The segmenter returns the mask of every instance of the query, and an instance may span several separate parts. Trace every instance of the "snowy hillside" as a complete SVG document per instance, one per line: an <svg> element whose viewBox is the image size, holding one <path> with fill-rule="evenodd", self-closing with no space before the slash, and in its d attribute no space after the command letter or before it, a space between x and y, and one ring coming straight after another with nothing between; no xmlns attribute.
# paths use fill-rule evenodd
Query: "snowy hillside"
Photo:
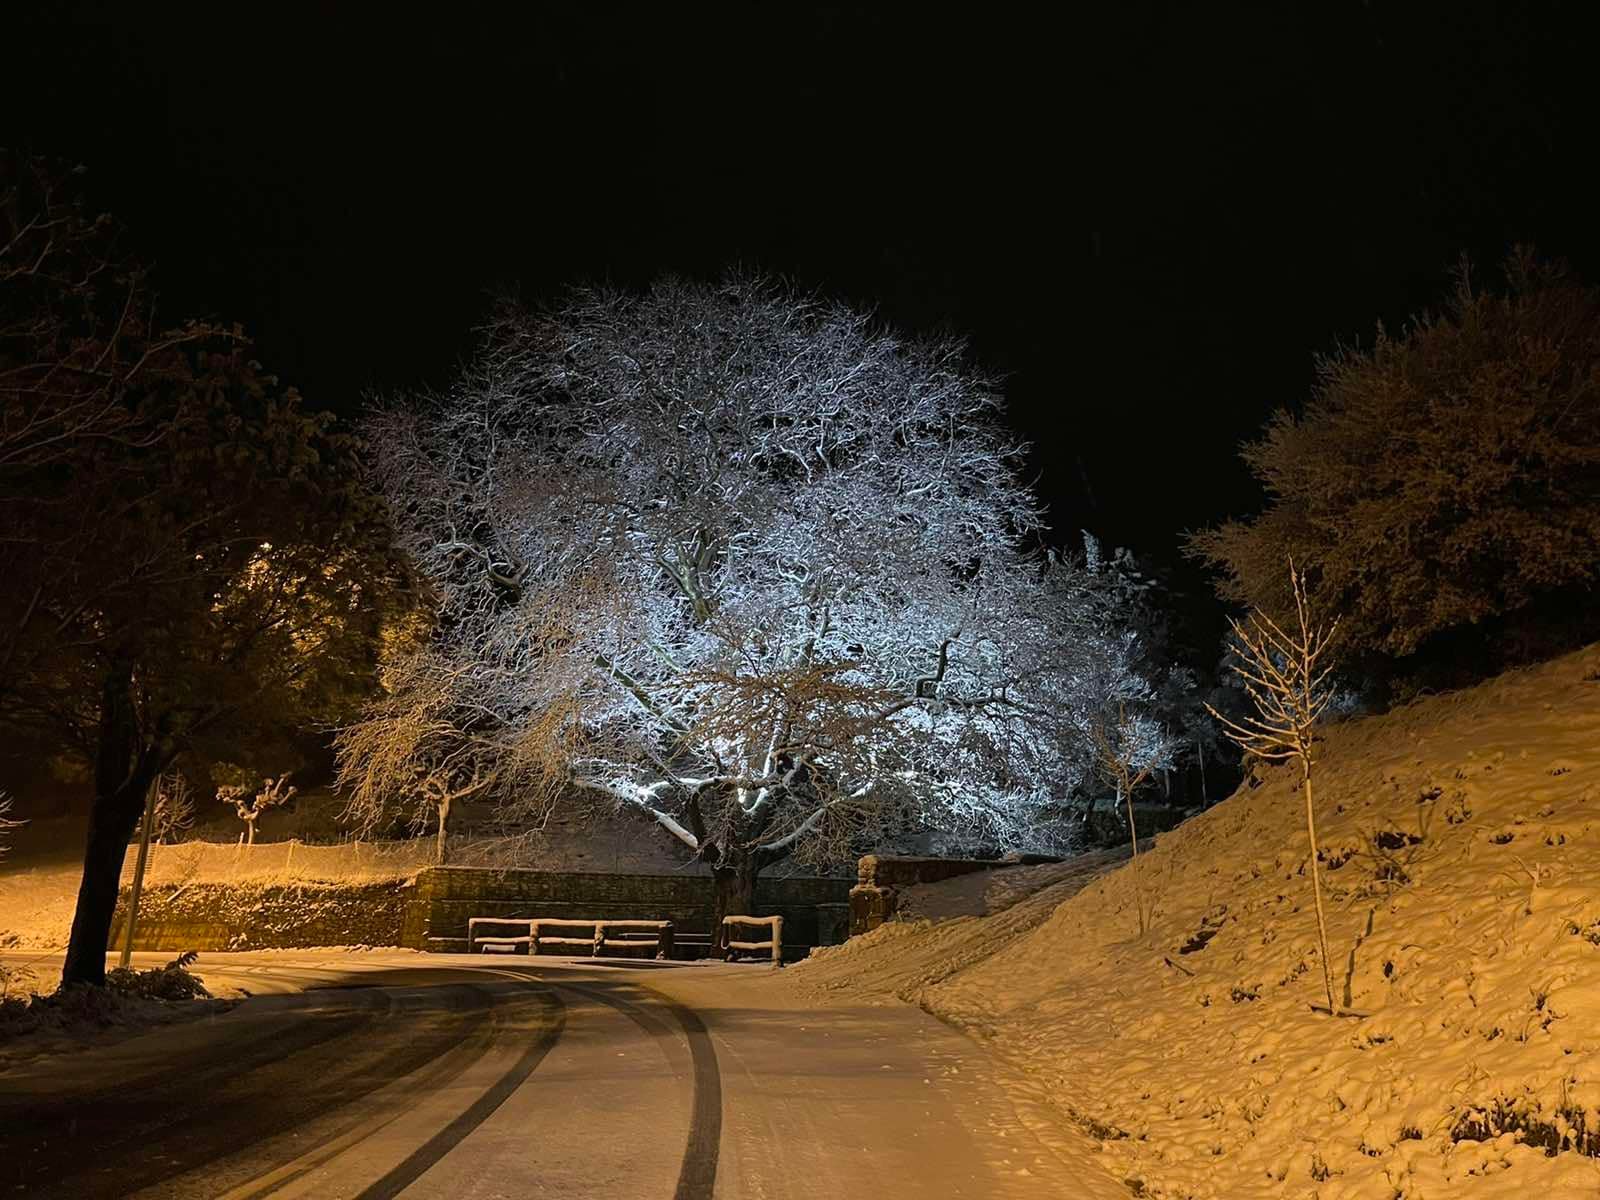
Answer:
<svg viewBox="0 0 1600 1200"><path fill-rule="evenodd" d="M1600 1196L1600 646L1457 694L1427 698L1386 716L1330 726L1319 754L1317 793L1335 981L1353 1015L1335 1019L1311 1010L1322 990L1304 824L1294 768L1266 769L1261 782L1166 835L1135 865L1059 882L997 915L889 926L793 971L793 987L884 986L977 1033L1036 1075L1058 1103L1101 1139L1104 1163L1139 1194L1155 1197L1315 1197L1321 1200ZM1140 938L1135 897L1144 888L1154 900L1153 929Z"/></svg>

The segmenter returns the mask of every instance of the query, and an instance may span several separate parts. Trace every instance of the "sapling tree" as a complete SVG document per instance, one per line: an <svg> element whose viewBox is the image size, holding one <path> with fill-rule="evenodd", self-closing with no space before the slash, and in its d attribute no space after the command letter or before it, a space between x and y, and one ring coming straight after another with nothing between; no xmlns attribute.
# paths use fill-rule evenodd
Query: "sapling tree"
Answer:
<svg viewBox="0 0 1600 1200"><path fill-rule="evenodd" d="M947 830L973 845L1050 848L1071 835L1056 813L1093 766L1086 737L1088 669L1127 646L1105 629L1083 568L1038 554L1039 504L1021 477L1022 448L1004 428L996 386L967 367L959 343L905 341L855 312L758 279L732 278L714 285L666 279L642 296L583 290L550 311L498 310L475 358L448 394L399 397L376 410L367 430L401 540L439 602L435 634L426 646L388 662L384 696L340 742L346 783L361 806L415 804L435 771L497 803L506 817L541 819L553 804L606 803L640 811L713 869L718 915L748 912L758 872L788 856L838 862L871 836L906 826Z"/></svg>
<svg viewBox="0 0 1600 1200"><path fill-rule="evenodd" d="M1310 856L1310 870L1328 1012L1337 1015L1323 901L1321 894L1313 792L1314 730L1335 693L1328 681L1332 670L1323 659L1336 633L1338 621L1326 626L1312 619L1304 577L1289 560L1289 579L1295 620L1289 632L1259 610L1252 611L1246 622L1230 621L1237 660L1234 668L1257 712L1235 720L1211 709L1229 737L1247 754L1266 761L1295 761L1301 768Z"/></svg>
<svg viewBox="0 0 1600 1200"><path fill-rule="evenodd" d="M1091 725L1096 767L1101 778L1114 788L1118 807L1125 810L1131 843L1133 863L1137 864L1139 849L1133 796L1158 773L1171 765L1178 742L1157 721L1144 714L1130 711L1125 701L1117 704L1115 715L1105 714ZM1140 935L1147 931L1149 899L1137 882Z"/></svg>
<svg viewBox="0 0 1600 1200"><path fill-rule="evenodd" d="M285 773L275 779L266 776L258 785L225 785L218 789L218 799L231 805L246 828L245 845L253 845L256 839L256 823L266 811L285 804L297 794L297 788L289 783L289 773Z"/></svg>

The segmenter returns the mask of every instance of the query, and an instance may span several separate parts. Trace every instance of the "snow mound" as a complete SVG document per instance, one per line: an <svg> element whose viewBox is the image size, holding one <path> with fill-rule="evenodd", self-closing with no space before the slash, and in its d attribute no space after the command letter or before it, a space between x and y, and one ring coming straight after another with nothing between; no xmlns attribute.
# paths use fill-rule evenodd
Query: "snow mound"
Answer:
<svg viewBox="0 0 1600 1200"><path fill-rule="evenodd" d="M1060 1105L1101 1138L1105 1162L1139 1194L1160 1198L1314 1197L1320 1200L1600 1196L1600 646L1382 716L1329 727L1317 765L1316 790L1335 983L1354 1015L1337 1019L1312 1011L1322 994L1302 803L1293 767L1265 770L1261 781L1160 839L1152 852L1070 894L1071 883L1043 891L994 916L888 926L807 968L817 986L842 986L846 963L872 975L870 990L901 995L980 1035L1042 1080ZM1144 889L1154 902L1152 928L1140 937L1135 897Z"/></svg>
<svg viewBox="0 0 1600 1200"><path fill-rule="evenodd" d="M1104 871L1128 859L1128 850L1124 848L1084 854L1063 862L1023 866L998 867L931 883L899 889L899 913L907 917L940 920L958 916L984 916L998 913L1046 888L1063 883L1074 883L1073 892ZM1071 892L1056 893L1058 901Z"/></svg>

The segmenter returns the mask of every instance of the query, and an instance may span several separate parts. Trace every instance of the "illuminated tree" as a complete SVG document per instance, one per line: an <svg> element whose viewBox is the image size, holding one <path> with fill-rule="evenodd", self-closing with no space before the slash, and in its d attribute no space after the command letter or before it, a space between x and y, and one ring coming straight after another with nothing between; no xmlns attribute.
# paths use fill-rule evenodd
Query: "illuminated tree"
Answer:
<svg viewBox="0 0 1600 1200"><path fill-rule="evenodd" d="M530 819L556 763L541 771L518 770L518 746L496 735L498 724L459 705L467 684L465 665L449 666L434 649L412 645L392 656L384 671L384 693L368 705L364 719L340 731L337 741L340 761L340 785L349 799L343 817L367 835L398 816L418 834L433 824L436 838L435 862L447 862L451 811L457 802L486 794L511 797L519 781L526 789L513 807L524 828L534 824Z"/></svg>
<svg viewBox="0 0 1600 1200"><path fill-rule="evenodd" d="M1339 625L1323 626L1311 618L1304 576L1289 562L1290 589L1296 618L1289 633L1260 611L1252 612L1246 622L1231 621L1238 662L1234 668L1257 712L1234 721L1213 709L1212 714L1246 754L1268 761L1294 761L1300 763L1310 852L1309 861L1328 1011L1337 1016L1320 880L1313 794L1314 730L1334 696L1326 654Z"/></svg>
<svg viewBox="0 0 1600 1200"><path fill-rule="evenodd" d="M857 313L760 280L733 278L714 286L667 279L642 296L579 291L553 312L497 311L476 358L448 393L401 398L375 413L368 432L402 540L439 600L437 634L424 650L389 664L387 698L343 739L345 779L361 807L415 802L417 779L442 770L513 815L540 819L552 804L587 797L641 811L713 868L719 912L747 912L757 872L793 853L817 862L844 858L863 836L906 827L936 828L1000 848L1058 846L1064 834L1054 815L1091 766L1084 673L1127 645L1101 627L1086 572L1035 553L1039 505L1019 477L1022 449L1004 430L996 387L964 366L959 344L897 339Z"/></svg>

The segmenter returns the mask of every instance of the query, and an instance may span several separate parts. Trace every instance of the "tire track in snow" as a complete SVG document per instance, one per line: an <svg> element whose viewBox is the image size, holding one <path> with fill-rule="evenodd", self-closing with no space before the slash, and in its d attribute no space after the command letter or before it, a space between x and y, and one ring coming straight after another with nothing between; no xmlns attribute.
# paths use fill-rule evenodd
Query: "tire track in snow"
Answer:
<svg viewBox="0 0 1600 1200"><path fill-rule="evenodd" d="M693 1010L671 998L644 985L638 985L655 1003L668 1010L681 1026L688 1044L692 1077L692 1088L689 1130L673 1200L712 1200L719 1162L722 1118L722 1095L720 1066L712 1040L701 1018ZM553 984L602 1002L622 1013L664 1046L669 1062L682 1055L670 1026L643 1007L611 994L604 988L568 983Z"/></svg>
<svg viewBox="0 0 1600 1200"><path fill-rule="evenodd" d="M486 1120L532 1073L560 1038L566 1023L566 1006L551 990L543 989L536 994L547 1007L548 1021L540 1034L511 1068L463 1112L383 1177L359 1193L358 1200L391 1200L428 1170Z"/></svg>

